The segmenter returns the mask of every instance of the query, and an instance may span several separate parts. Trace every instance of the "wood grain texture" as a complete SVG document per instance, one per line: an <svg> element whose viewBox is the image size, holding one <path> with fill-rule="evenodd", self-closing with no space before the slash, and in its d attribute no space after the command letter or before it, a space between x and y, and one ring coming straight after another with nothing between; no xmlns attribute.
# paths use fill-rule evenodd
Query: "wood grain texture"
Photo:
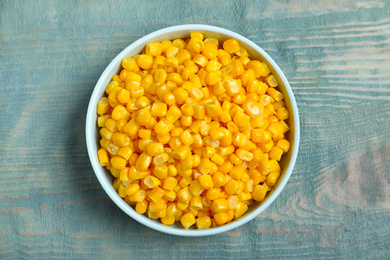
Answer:
<svg viewBox="0 0 390 260"><path fill-rule="evenodd" d="M390 252L390 2L384 1L329 0L325 1L200 1L191 0L178 3L173 1L0 1L0 259L27 258L71 259L80 258L107 259L125 258L144 259L223 259L284 258L349 259L386 259ZM87 157L84 130L87 105L94 86L105 67L121 50L140 37L157 29L184 23L202 23L225 27L246 36L268 52L286 74L296 96L301 118L301 145L297 163L289 183L275 202L256 219L236 230L215 236L200 238L183 238L162 234L138 224L122 212L107 196L96 179Z"/></svg>

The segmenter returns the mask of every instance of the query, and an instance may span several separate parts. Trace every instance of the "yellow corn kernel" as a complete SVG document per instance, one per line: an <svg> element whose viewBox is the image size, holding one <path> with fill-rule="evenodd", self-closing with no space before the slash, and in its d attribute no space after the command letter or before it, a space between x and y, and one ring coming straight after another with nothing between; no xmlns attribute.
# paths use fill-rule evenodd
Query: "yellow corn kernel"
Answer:
<svg viewBox="0 0 390 260"><path fill-rule="evenodd" d="M232 178L238 181L238 180L242 179L242 178L246 172L246 171L245 167L238 165L240 166L233 166L233 167L230 172L230 174L231 178Z"/></svg>
<svg viewBox="0 0 390 260"><path fill-rule="evenodd" d="M110 94L110 92L118 87L119 87L119 83L115 81L111 81L106 88L105 92L108 94Z"/></svg>
<svg viewBox="0 0 390 260"><path fill-rule="evenodd" d="M154 57L161 55L162 51L162 44L159 42L151 42L147 44L146 43L145 53Z"/></svg>
<svg viewBox="0 0 390 260"><path fill-rule="evenodd" d="M143 54L139 56L137 60L136 60L139 67L146 70L151 68L153 64L153 57L151 55Z"/></svg>
<svg viewBox="0 0 390 260"><path fill-rule="evenodd" d="M176 200L177 194L175 191L165 191L164 196L163 198L168 201L172 202Z"/></svg>
<svg viewBox="0 0 390 260"><path fill-rule="evenodd" d="M125 107L121 105L117 105L113 110L111 114L111 117L115 120L125 119L129 119L130 118L130 114Z"/></svg>
<svg viewBox="0 0 390 260"><path fill-rule="evenodd" d="M218 212L220 213L216 213L213 217L215 221L216 224L218 225L222 225L226 223L227 223L229 218L227 213L225 212Z"/></svg>
<svg viewBox="0 0 390 260"><path fill-rule="evenodd" d="M288 152L290 148L290 143L289 141L285 139L282 139L277 142L277 147L281 148L282 149L284 154Z"/></svg>
<svg viewBox="0 0 390 260"><path fill-rule="evenodd" d="M127 187L126 186L125 192L124 190L125 195L130 196L136 193L140 190L140 186L136 183L132 183L132 184Z"/></svg>
<svg viewBox="0 0 390 260"><path fill-rule="evenodd" d="M194 114L194 110L193 106L192 106L188 104L183 104L181 107L182 113L183 115L188 116L193 116Z"/></svg>
<svg viewBox="0 0 390 260"><path fill-rule="evenodd" d="M207 65L208 61L207 57L201 54L195 54L193 58L193 62L198 65L202 67L205 67Z"/></svg>
<svg viewBox="0 0 390 260"><path fill-rule="evenodd" d="M277 101L281 101L284 97L284 95L280 92L274 88L272 87L271 87L267 89L267 94L271 96L271 97Z"/></svg>
<svg viewBox="0 0 390 260"><path fill-rule="evenodd" d="M172 128L171 132L171 136L174 137L179 137L180 135L183 131L184 130L180 127L176 127Z"/></svg>
<svg viewBox="0 0 390 260"><path fill-rule="evenodd" d="M227 183L225 187L225 190L227 194L232 195L237 194L238 188L239 190L239 185L238 181L234 180L235 179L230 179Z"/></svg>
<svg viewBox="0 0 390 260"><path fill-rule="evenodd" d="M190 155L185 158L185 159L181 161L181 168L183 171L187 171L193 168L193 162L192 155Z"/></svg>
<svg viewBox="0 0 390 260"><path fill-rule="evenodd" d="M269 152L269 157L272 159L276 159L274 160L280 161L281 157L283 153L283 151L280 147L276 146L274 146L274 148L273 146Z"/></svg>
<svg viewBox="0 0 390 260"><path fill-rule="evenodd" d="M223 157L216 153L211 157L211 161L215 163L215 164L219 166L223 165L224 161Z"/></svg>
<svg viewBox="0 0 390 260"><path fill-rule="evenodd" d="M273 138L279 135L283 134L284 129L282 124L279 122L273 122L275 123L271 123L267 130L271 133L272 137Z"/></svg>
<svg viewBox="0 0 390 260"><path fill-rule="evenodd" d="M165 225L171 225L175 223L175 216L171 217L168 217L166 216L161 218L161 223Z"/></svg>
<svg viewBox="0 0 390 260"><path fill-rule="evenodd" d="M251 60L246 66L247 69L251 69L254 71L255 77L256 78L263 77L269 74L270 72L270 71L267 65L263 62L262 62L255 60Z"/></svg>
<svg viewBox="0 0 390 260"><path fill-rule="evenodd" d="M269 86L273 88L274 88L278 86L278 82L275 76L271 74L265 77L265 81L267 84ZM282 99L283 99L283 95L280 99L280 100L276 100L279 101ZM271 93L270 95L272 96Z"/></svg>
<svg viewBox="0 0 390 260"><path fill-rule="evenodd" d="M115 156L111 158L111 165L115 168L120 170L125 168L127 163L127 161L121 157L117 156Z"/></svg>
<svg viewBox="0 0 390 260"><path fill-rule="evenodd" d="M147 149L146 150L148 155L150 156L154 156L158 155L162 153L164 153L164 147L162 143L154 142L152 142L147 145Z"/></svg>
<svg viewBox="0 0 390 260"><path fill-rule="evenodd" d="M203 189L207 189L208 190L213 188L214 186L212 179L213 178L209 175L202 175L198 178L200 185L201 185Z"/></svg>
<svg viewBox="0 0 390 260"><path fill-rule="evenodd" d="M167 190L172 190L176 187L178 182L177 183L177 179L171 176L169 176L165 178L163 182L163 186L162 187Z"/></svg>
<svg viewBox="0 0 390 260"><path fill-rule="evenodd" d="M99 115L103 115L103 114L107 113L110 107L108 98L106 97L102 97L99 101L97 107L97 112Z"/></svg>
<svg viewBox="0 0 390 260"><path fill-rule="evenodd" d="M110 163L107 150L103 148L102 148L98 150L98 156L99 162L101 166L106 166L110 164Z"/></svg>
<svg viewBox="0 0 390 260"><path fill-rule="evenodd" d="M271 187L275 186L275 185L279 178L280 174L278 171L274 171L276 172L271 172L267 177L267 185Z"/></svg>
<svg viewBox="0 0 390 260"><path fill-rule="evenodd" d="M112 143L109 143L107 147L107 151L112 155L117 155L118 151L119 151L119 147L118 147Z"/></svg>
<svg viewBox="0 0 390 260"><path fill-rule="evenodd" d="M102 115L104 116L99 116L98 119L98 126L100 127L104 127L107 120L110 119L110 115Z"/></svg>
<svg viewBox="0 0 390 260"><path fill-rule="evenodd" d="M192 144L194 141L194 140L189 130L186 130L184 131L179 135L180 139L183 144L188 146Z"/></svg>
<svg viewBox="0 0 390 260"><path fill-rule="evenodd" d="M205 106L199 105L198 105L194 107L194 114L193 116L195 119L202 120L205 118Z"/></svg>
<svg viewBox="0 0 390 260"><path fill-rule="evenodd" d="M207 84L212 86L213 85L214 85L219 81L221 80L221 72L222 71L219 70L215 71L207 72L206 76L206 80Z"/></svg>
<svg viewBox="0 0 390 260"><path fill-rule="evenodd" d="M176 149L182 145L183 144L180 139L179 137L173 137L171 138L170 138L169 142L168 142L171 149L175 150Z"/></svg>
<svg viewBox="0 0 390 260"><path fill-rule="evenodd" d="M208 190L206 194L206 198L210 201L217 200L219 198L221 191L220 193L220 189L216 188L212 188ZM204 176L206 176L205 174Z"/></svg>
<svg viewBox="0 0 390 260"><path fill-rule="evenodd" d="M255 79L254 71L250 69L249 69L245 71L238 77L241 79L243 87L246 87L251 80ZM244 65L242 62L240 63Z"/></svg>
<svg viewBox="0 0 390 260"><path fill-rule="evenodd" d="M180 146L172 152L171 156L176 159L179 160L184 160L187 156L191 154L191 151L189 147L187 146Z"/></svg>
<svg viewBox="0 0 390 260"><path fill-rule="evenodd" d="M179 191L177 195L180 202L187 203L189 203L193 196L191 192L189 191L189 187L187 186L185 187Z"/></svg>
<svg viewBox="0 0 390 260"><path fill-rule="evenodd" d="M151 111L150 111L152 116L158 117L162 117L166 116L167 112L167 104L163 103L154 103L152 106Z"/></svg>
<svg viewBox="0 0 390 260"><path fill-rule="evenodd" d="M118 147L126 146L130 145L130 139L127 135L120 133L114 133L112 136L112 140L114 144Z"/></svg>
<svg viewBox="0 0 390 260"><path fill-rule="evenodd" d="M182 126L186 126L187 127L191 126L192 122L192 117L190 116L181 116L181 118L180 122Z"/></svg>
<svg viewBox="0 0 390 260"><path fill-rule="evenodd" d="M152 201L149 204L149 211L152 212L159 212L164 210L165 208L166 210L166 203L162 199L156 202Z"/></svg>
<svg viewBox="0 0 390 260"><path fill-rule="evenodd" d="M245 113L239 110L239 111L236 112L233 118L233 122L239 127L244 127L249 126L250 122L250 116L245 114Z"/></svg>
<svg viewBox="0 0 390 260"><path fill-rule="evenodd" d="M163 178L167 177L168 173L168 167L165 165L156 165L154 168L154 175L160 179L165 179Z"/></svg>
<svg viewBox="0 0 390 260"><path fill-rule="evenodd" d="M147 140L151 138L151 130L146 129L142 128L143 129L139 129L138 132L138 137L142 138L143 139Z"/></svg>
<svg viewBox="0 0 390 260"><path fill-rule="evenodd" d="M150 189L152 189L159 186L161 183L161 181L157 178L151 175L149 175L145 177L142 182L143 182L144 185Z"/></svg>
<svg viewBox="0 0 390 260"><path fill-rule="evenodd" d="M169 141L171 137L169 134L167 134L163 136L157 135L156 138L157 136L157 141L163 144L167 144Z"/></svg>
<svg viewBox="0 0 390 260"><path fill-rule="evenodd" d="M164 191L163 189L159 187L154 187L156 188L153 188L151 192L150 192L148 196L152 201L157 202L162 199L164 195Z"/></svg>
<svg viewBox="0 0 390 260"><path fill-rule="evenodd" d="M218 100L214 102L210 102L205 104L207 114L211 117L217 117L222 115L223 111L221 106Z"/></svg>
<svg viewBox="0 0 390 260"><path fill-rule="evenodd" d="M288 109L284 107L279 107L281 108L278 108L276 112L276 115L280 120L284 120L288 119L290 115Z"/></svg>
<svg viewBox="0 0 390 260"><path fill-rule="evenodd" d="M171 106L168 111L166 117L165 117L169 122L174 123L180 118L182 114L181 110L177 107L175 106ZM165 134L167 134L166 132Z"/></svg>
<svg viewBox="0 0 390 260"><path fill-rule="evenodd" d="M250 152L244 149L242 149L240 148L236 150L236 154L241 160L246 161L251 161L253 158L253 154Z"/></svg>
<svg viewBox="0 0 390 260"><path fill-rule="evenodd" d="M129 71L135 71L135 70L138 66L135 60L132 58L125 57L124 59L123 57L121 64L123 68Z"/></svg>
<svg viewBox="0 0 390 260"><path fill-rule="evenodd" d="M211 225L211 218L208 216L204 216L202 217L198 217L196 220L196 225L198 229L202 229L209 228Z"/></svg>
<svg viewBox="0 0 390 260"><path fill-rule="evenodd" d="M131 147L127 146L124 146L120 148L117 154L126 160L129 160L131 155L132 155L133 151Z"/></svg>
<svg viewBox="0 0 390 260"><path fill-rule="evenodd" d="M202 158L200 163L198 167L198 170L203 174L209 174L211 171L213 167L209 159L207 158Z"/></svg>
<svg viewBox="0 0 390 260"><path fill-rule="evenodd" d="M202 197L200 196L195 196L191 199L190 203L190 207L195 210L198 210L203 208Z"/></svg>
<svg viewBox="0 0 390 260"><path fill-rule="evenodd" d="M227 179L226 175L220 172L215 172L217 173L213 174L212 178L214 185L214 187L218 188L223 186L227 183Z"/></svg>
<svg viewBox="0 0 390 260"><path fill-rule="evenodd" d="M216 58L218 55L218 48L216 44L212 42L205 42L205 43L202 50L202 54L207 58L211 60Z"/></svg>
<svg viewBox="0 0 390 260"><path fill-rule="evenodd" d="M137 213L142 214L143 214L147 211L149 203L147 200L144 200L140 202L137 202L135 209Z"/></svg>
<svg viewBox="0 0 390 260"><path fill-rule="evenodd" d="M218 171L221 173L226 174L230 172L233 167L233 165L229 160L225 160L223 164L222 165L218 167Z"/></svg>
<svg viewBox="0 0 390 260"><path fill-rule="evenodd" d="M247 201L251 199L252 199L252 197L251 193L249 193L241 192L237 195L240 201Z"/></svg>
<svg viewBox="0 0 390 260"><path fill-rule="evenodd" d="M236 219L240 217L247 211L248 207L247 205L241 202L237 205L237 206L235 210L234 211L234 219Z"/></svg>
<svg viewBox="0 0 390 260"><path fill-rule="evenodd" d="M185 67L181 75L184 80L189 80L189 78L197 72L197 68L196 65L194 66L189 66ZM180 60L179 61L180 63Z"/></svg>
<svg viewBox="0 0 390 260"><path fill-rule="evenodd" d="M162 153L160 154L159 154L155 156L154 155L153 161L154 165L159 166L157 165L161 165L163 164L169 160L169 155L166 153Z"/></svg>
<svg viewBox="0 0 390 260"><path fill-rule="evenodd" d="M189 191L195 196L199 196L204 190L204 189L201 185L199 181L200 180L195 180L191 182L189 187Z"/></svg>
<svg viewBox="0 0 390 260"><path fill-rule="evenodd" d="M121 170L114 167L111 167L110 171L112 175L116 178L120 177L120 174Z"/></svg>
<svg viewBox="0 0 390 260"><path fill-rule="evenodd" d="M227 199L223 198L215 200L214 200L211 207L210 206L211 211L213 211L215 213L227 211L229 208L229 204Z"/></svg>
<svg viewBox="0 0 390 260"><path fill-rule="evenodd" d="M173 165L169 165L168 168L168 175L173 177L177 175L177 170L175 166Z"/></svg>
<svg viewBox="0 0 390 260"><path fill-rule="evenodd" d="M176 216L179 212L180 211L177 206L177 204L173 203L169 205L166 210L167 217L172 217Z"/></svg>
<svg viewBox="0 0 390 260"><path fill-rule="evenodd" d="M262 129L252 129L251 132L251 140L255 143L260 143L263 141L264 135L264 131L266 130Z"/></svg>
<svg viewBox="0 0 390 260"><path fill-rule="evenodd" d="M210 158L214 156L212 155L214 155L216 151L214 147L204 147L203 149L203 153L202 153L204 158Z"/></svg>
<svg viewBox="0 0 390 260"><path fill-rule="evenodd" d="M220 70L222 66L222 64L215 60L210 60L207 64L205 68L206 71L210 72Z"/></svg>
<svg viewBox="0 0 390 260"><path fill-rule="evenodd" d="M247 136L241 133L236 133L234 134L233 135L233 144L238 147L243 147L245 145L247 140Z"/></svg>
<svg viewBox="0 0 390 260"><path fill-rule="evenodd" d="M122 132L124 127L127 123L126 119L123 119L116 121L116 127L118 131Z"/></svg>
<svg viewBox="0 0 390 260"><path fill-rule="evenodd" d="M178 184L180 186L178 187L184 188L188 186L192 182L192 178L190 176L186 176L182 178L181 178ZM179 168L181 167L176 167Z"/></svg>
<svg viewBox="0 0 390 260"><path fill-rule="evenodd" d="M144 190L140 190L138 191L134 194L130 196L128 196L129 200L133 202L141 202L145 200L146 196L146 192Z"/></svg>
<svg viewBox="0 0 390 260"><path fill-rule="evenodd" d="M123 168L125 169L120 170L120 174L119 178L122 183L126 183L124 182L131 184L132 181L129 176L129 168L127 167Z"/></svg>
<svg viewBox="0 0 390 260"><path fill-rule="evenodd" d="M252 196L254 200L259 201L263 201L268 191L268 188L266 186L262 185L256 185L252 193Z"/></svg>
<svg viewBox="0 0 390 260"><path fill-rule="evenodd" d="M228 201L229 209L234 209L232 210L236 209L240 202L240 201L237 195L230 195L230 197L229 195L227 199Z"/></svg>
<svg viewBox="0 0 390 260"><path fill-rule="evenodd" d="M223 49L230 54L232 54L239 51L240 49L240 47L238 41L235 39L227 39L223 44Z"/></svg>
<svg viewBox="0 0 390 260"><path fill-rule="evenodd" d="M143 108L137 112L136 120L139 125L147 126L146 125L151 121L153 117L151 116L150 111L148 108Z"/></svg>
<svg viewBox="0 0 390 260"><path fill-rule="evenodd" d="M234 218L234 210L230 209L226 211L226 213L228 216L227 222L229 222L233 220Z"/></svg>
<svg viewBox="0 0 390 260"><path fill-rule="evenodd" d="M154 126L154 130L157 135L159 136L163 136L168 134L172 128L173 127L172 122L163 118ZM168 118L169 113L169 111L167 116ZM172 108L171 106L170 110Z"/></svg>
<svg viewBox="0 0 390 260"><path fill-rule="evenodd" d="M258 166L258 170L264 175L268 174L270 172L270 168L271 166L268 159L264 158L259 162Z"/></svg>
<svg viewBox="0 0 390 260"><path fill-rule="evenodd" d="M149 155L144 152L140 154L136 162L136 169L140 171L146 171L149 167L152 159Z"/></svg>
<svg viewBox="0 0 390 260"><path fill-rule="evenodd" d="M138 154L136 153L134 153L130 156L129 163L131 166L135 166L136 162L138 158Z"/></svg>
<svg viewBox="0 0 390 260"><path fill-rule="evenodd" d="M195 217L193 213L187 213L183 215L180 219L180 221L184 228L186 228L186 229L192 226L196 222Z"/></svg>
<svg viewBox="0 0 390 260"><path fill-rule="evenodd" d="M117 99L120 103L124 104L128 102L130 99L130 92L128 90L124 89L119 89L117 93Z"/></svg>

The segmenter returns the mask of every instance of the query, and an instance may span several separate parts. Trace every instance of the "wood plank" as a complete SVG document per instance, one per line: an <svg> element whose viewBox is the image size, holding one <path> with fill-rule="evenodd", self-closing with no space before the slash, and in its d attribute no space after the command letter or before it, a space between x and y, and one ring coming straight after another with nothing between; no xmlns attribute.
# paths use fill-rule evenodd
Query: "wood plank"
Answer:
<svg viewBox="0 0 390 260"><path fill-rule="evenodd" d="M340 0L314 1L188 1L179 4L175 1L5 1L0 1L0 253L0 259L29 258L87 258L106 259L130 257L136 259L198 259L309 258L386 259L390 252L390 122L390 35L389 2ZM276 201L256 219L235 230L211 237L185 238L166 235L142 226L125 215L107 196L94 175L87 155L84 132L86 111L90 95L102 71L119 52L143 35L168 26L186 23L204 23L223 27L244 35L266 50L284 71L293 89L300 110L302 139L296 166L288 184Z"/></svg>

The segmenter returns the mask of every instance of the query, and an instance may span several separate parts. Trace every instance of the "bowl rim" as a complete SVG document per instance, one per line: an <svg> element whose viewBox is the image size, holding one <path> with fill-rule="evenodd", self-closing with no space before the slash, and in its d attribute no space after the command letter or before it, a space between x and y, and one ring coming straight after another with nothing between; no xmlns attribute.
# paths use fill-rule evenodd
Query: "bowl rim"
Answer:
<svg viewBox="0 0 390 260"><path fill-rule="evenodd" d="M119 53L109 64L102 73L93 90L88 107L86 119L86 143L90 161L95 174L106 193L117 206L125 213L138 222L150 228L167 234L181 236L193 236L191 237L214 235L232 230L252 220L272 204L284 188L288 181L295 165L298 153L300 141L300 128L299 115L295 98L290 85L282 71L273 59L259 46L247 38L235 32L219 27L201 24L186 24L168 27L155 31L144 36L135 41ZM277 187L264 203L244 217L240 218L233 222L220 226L207 229L177 229L157 223L133 210L129 210L128 204L121 198L117 194L112 192L112 184L108 184L104 179L102 175L103 168L101 167L96 155L92 153L91 143L95 142L93 133L96 129L96 121L92 119L96 109L95 105L101 97L98 94L98 90L103 87L102 83L106 78L110 72L126 55L132 49L138 46L142 43L147 42L156 37L163 34L174 33L178 31L210 31L223 34L235 39L248 45L261 55L274 69L285 86L285 90L288 94L293 112L295 129L294 137L294 144L290 161L286 170L285 175Z"/></svg>

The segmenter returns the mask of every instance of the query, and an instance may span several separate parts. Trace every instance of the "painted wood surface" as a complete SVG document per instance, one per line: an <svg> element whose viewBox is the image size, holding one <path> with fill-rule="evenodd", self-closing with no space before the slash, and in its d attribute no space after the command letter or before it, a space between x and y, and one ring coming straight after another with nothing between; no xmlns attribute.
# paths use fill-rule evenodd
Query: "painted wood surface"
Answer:
<svg viewBox="0 0 390 260"><path fill-rule="evenodd" d="M203 258L208 259L247 258L310 258L327 259L340 258L359 259L363 258L384 259L389 257L390 245L390 2L385 0L371 1L338 0L318 1L202 1L7 1L1 0L0 8L0 259L27 258L89 258L98 259L131 258L138 259ZM246 36L268 52L284 71L295 93L301 117L301 147L296 166L288 185L271 207L251 222L233 231L212 237L184 238L166 235L140 225L126 215L109 199L96 179L87 156L84 132L87 105L94 86L105 67L121 50L140 37L157 29L184 23L201 23L225 27Z"/></svg>

